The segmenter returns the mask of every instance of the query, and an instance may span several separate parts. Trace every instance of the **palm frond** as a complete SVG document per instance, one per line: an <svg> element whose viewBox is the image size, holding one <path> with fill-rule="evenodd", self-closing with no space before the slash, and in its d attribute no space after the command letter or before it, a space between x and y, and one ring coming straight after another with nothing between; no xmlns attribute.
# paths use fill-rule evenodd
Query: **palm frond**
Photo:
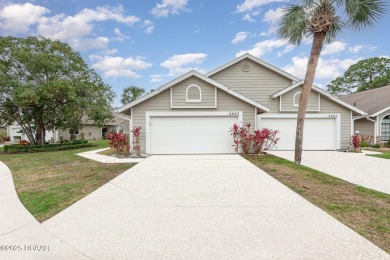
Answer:
<svg viewBox="0 0 390 260"><path fill-rule="evenodd" d="M384 1L376 0L345 0L345 8L347 16L346 26L351 28L355 30L361 30L374 25L384 13L386 9L386 4Z"/></svg>
<svg viewBox="0 0 390 260"><path fill-rule="evenodd" d="M344 26L345 28L344 24L339 17L336 17L336 19L331 26L329 31L327 33L326 37L326 41L327 43L331 43L332 41L336 39L337 36L341 31Z"/></svg>
<svg viewBox="0 0 390 260"><path fill-rule="evenodd" d="M300 44L305 34L306 34L309 22L308 18L306 14L305 9L303 6L292 5L284 8L285 13L282 15L281 21L278 25L278 33L281 38L286 39L293 44Z"/></svg>

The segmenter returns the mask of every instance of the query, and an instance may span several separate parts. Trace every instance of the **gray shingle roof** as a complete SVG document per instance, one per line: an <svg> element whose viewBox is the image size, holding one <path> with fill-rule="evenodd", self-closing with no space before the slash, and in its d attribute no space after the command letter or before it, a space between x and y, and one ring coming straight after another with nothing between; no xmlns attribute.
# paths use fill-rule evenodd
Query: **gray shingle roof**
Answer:
<svg viewBox="0 0 390 260"><path fill-rule="evenodd" d="M351 105L355 106L371 115L375 114L377 112L390 106L390 85L383 87L374 89L356 93L342 96L338 98L344 101Z"/></svg>

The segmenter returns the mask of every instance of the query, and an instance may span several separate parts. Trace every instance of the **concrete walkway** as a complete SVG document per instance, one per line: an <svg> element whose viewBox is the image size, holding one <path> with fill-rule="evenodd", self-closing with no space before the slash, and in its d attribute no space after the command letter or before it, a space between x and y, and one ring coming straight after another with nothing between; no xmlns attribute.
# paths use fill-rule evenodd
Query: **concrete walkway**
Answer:
<svg viewBox="0 0 390 260"><path fill-rule="evenodd" d="M389 255L368 241L239 156L235 155L215 155L211 156L152 156L143 161L62 212L43 223L44 228L74 248L93 259L262 259L390 259Z"/></svg>
<svg viewBox="0 0 390 260"><path fill-rule="evenodd" d="M385 193L390 194L390 160L386 159L367 156L363 153L352 153L329 151L304 151L302 155L302 164L309 167L344 180L349 182L355 184ZM270 151L269 153L294 162L294 151Z"/></svg>
<svg viewBox="0 0 390 260"><path fill-rule="evenodd" d="M6 165L0 161L0 259L88 259L87 257L51 234L31 215L21 203L17 195L15 190L11 173Z"/></svg>
<svg viewBox="0 0 390 260"><path fill-rule="evenodd" d="M146 158L120 158L98 154L99 152L104 151L109 149L111 148L105 148L101 149L95 150L79 153L76 155L86 158L97 161L101 163L110 163L108 164L115 163L138 163L144 160Z"/></svg>

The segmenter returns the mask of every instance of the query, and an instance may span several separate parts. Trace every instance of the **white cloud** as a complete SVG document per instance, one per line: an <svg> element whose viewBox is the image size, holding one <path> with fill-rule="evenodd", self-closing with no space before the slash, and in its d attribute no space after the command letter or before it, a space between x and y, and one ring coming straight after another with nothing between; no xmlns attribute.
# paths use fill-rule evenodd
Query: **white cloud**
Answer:
<svg viewBox="0 0 390 260"><path fill-rule="evenodd" d="M95 9L84 9L75 15L73 16L66 16L62 14L51 17L44 17L38 27L38 34L54 39L57 39L69 42L73 39L78 38L82 38L91 34L94 28L94 22L113 20L117 22L131 26L132 25L140 20L138 17L132 16L125 16L123 8L121 6L117 7L98 7Z"/></svg>
<svg viewBox="0 0 390 260"><path fill-rule="evenodd" d="M331 43L326 45L325 46L321 53L323 55L327 55L336 54L344 51L347 47L347 43L340 41L335 41Z"/></svg>
<svg viewBox="0 0 390 260"><path fill-rule="evenodd" d="M356 53L355 54L359 53L364 46L365 45L356 45L349 47L348 50L349 51L352 53Z"/></svg>
<svg viewBox="0 0 390 260"><path fill-rule="evenodd" d="M157 82L161 82L162 80L163 75L159 74L155 74L150 76L151 78L150 82L152 83Z"/></svg>
<svg viewBox="0 0 390 260"><path fill-rule="evenodd" d="M131 57L125 58L117 56L116 57L112 56L106 56L92 55L88 57L93 61L95 61L91 67L95 69L103 72L103 76L109 78L107 77L117 78L121 77L134 78L139 78L142 77L133 70L143 70L148 68L152 66L151 64L146 62L144 57L134 57L136 58Z"/></svg>
<svg viewBox="0 0 390 260"><path fill-rule="evenodd" d="M268 53L280 48L285 47L284 52L288 52L289 51L285 48L291 49L292 47L288 44L287 40L279 39L273 39L271 40L267 40L256 43L251 49L246 50L242 50L236 54L236 57L240 56L246 53L249 53L253 55L253 56L260 57L266 53Z"/></svg>
<svg viewBox="0 0 390 260"><path fill-rule="evenodd" d="M185 73L191 70L200 70L196 65L203 63L207 56L207 54L201 53L186 53L188 54L175 55L171 56L168 60L165 61L160 64L162 67L169 69L168 75L172 77L180 75Z"/></svg>
<svg viewBox="0 0 390 260"><path fill-rule="evenodd" d="M153 22L149 20L145 20L142 27L145 27L145 33L147 34L151 34L153 32L154 28L154 24Z"/></svg>
<svg viewBox="0 0 390 260"><path fill-rule="evenodd" d="M158 18L162 17L166 17L171 14L179 14L180 11L187 11L185 12L191 11L186 7L188 0L162 0L162 2L160 3L156 3L156 5L151 11L151 12L154 16Z"/></svg>
<svg viewBox="0 0 390 260"><path fill-rule="evenodd" d="M288 0L245 0L243 3L236 6L236 12L239 13L245 13L243 20L250 21L255 21L252 16L256 16L260 14L260 8L265 5L267 5L274 2L285 2Z"/></svg>
<svg viewBox="0 0 390 260"><path fill-rule="evenodd" d="M371 52L375 51L377 47L376 46L366 45L353 45L348 48L348 51L355 54L362 52L360 51L365 51L370 53Z"/></svg>
<svg viewBox="0 0 390 260"><path fill-rule="evenodd" d="M261 33L262 36L265 36L273 34L277 31L277 26L279 22L281 17L283 16L284 12L282 8L278 8L274 10L272 9L268 10L264 15L263 21L267 23L269 26L269 27L268 31L264 32Z"/></svg>
<svg viewBox="0 0 390 260"><path fill-rule="evenodd" d="M232 41L231 43L233 44L237 44L244 41L248 38L249 34L249 32L238 32L235 37Z"/></svg>
<svg viewBox="0 0 390 260"><path fill-rule="evenodd" d="M130 39L130 37L122 33L119 28L115 28L114 31L114 32L117 37L113 38L118 41L123 41L127 39Z"/></svg>
<svg viewBox="0 0 390 260"><path fill-rule="evenodd" d="M46 16L51 11L44 7L38 5L34 5L30 3L24 4L13 4L4 6L0 10L0 30L7 32L16 34L21 33L33 35L36 34L52 39L59 40L69 43L72 47L78 50L82 50L94 48L105 48L109 41L107 37L91 36L96 22L113 21L130 26L140 21L138 17L125 15L125 11L121 6L113 7L105 6L92 9L85 8L73 16L68 16L64 14L60 14L52 16Z"/></svg>
<svg viewBox="0 0 390 260"><path fill-rule="evenodd" d="M44 7L43 7L29 3L23 4L12 4L4 6L0 11L0 30L7 32L14 33L25 33L29 31L31 25L38 23L44 14L50 13L50 10Z"/></svg>
<svg viewBox="0 0 390 260"><path fill-rule="evenodd" d="M330 81L341 75L352 65L363 59L361 58L352 59L354 58L338 59L334 58L326 59L321 58L320 57L316 72L315 80L325 80ZM306 57L292 57L292 64L282 68L289 73L299 78L303 79L305 75L307 66L308 58Z"/></svg>
<svg viewBox="0 0 390 260"><path fill-rule="evenodd" d="M246 14L245 14L243 18L242 19L242 20L250 22L255 22L256 20L252 18L252 16L248 13Z"/></svg>

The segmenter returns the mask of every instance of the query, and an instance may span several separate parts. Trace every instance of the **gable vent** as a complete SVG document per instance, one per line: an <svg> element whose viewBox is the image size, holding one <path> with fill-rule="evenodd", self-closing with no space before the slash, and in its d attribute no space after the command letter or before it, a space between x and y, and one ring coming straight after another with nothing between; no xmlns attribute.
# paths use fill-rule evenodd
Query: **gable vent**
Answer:
<svg viewBox="0 0 390 260"><path fill-rule="evenodd" d="M242 63L241 67L242 71L246 72L250 71L251 67L249 63L247 62L243 62L245 63Z"/></svg>

